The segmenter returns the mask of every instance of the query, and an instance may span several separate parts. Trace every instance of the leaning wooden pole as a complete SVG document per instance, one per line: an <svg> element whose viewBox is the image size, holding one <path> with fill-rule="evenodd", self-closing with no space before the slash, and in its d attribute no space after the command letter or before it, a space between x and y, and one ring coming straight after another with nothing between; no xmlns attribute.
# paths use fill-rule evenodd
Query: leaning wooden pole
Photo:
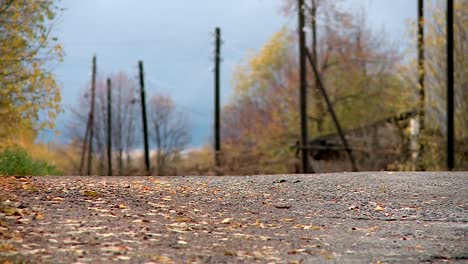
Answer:
<svg viewBox="0 0 468 264"><path fill-rule="evenodd" d="M310 64L314 72L318 84L318 88L319 88L326 102L329 111L331 115L339 134L341 140L344 146L349 158L352 168L353 171L358 171L358 168L354 158L350 147L339 122L330 100L326 91L323 83L321 79L317 68L309 51L306 49L305 51Z"/></svg>
<svg viewBox="0 0 468 264"><path fill-rule="evenodd" d="M145 161L146 173L147 175L151 175L150 167L149 150L148 135L147 116L146 107L145 94L144 77L143 62L139 60L139 70L140 88L141 100L142 114L143 128L144 150Z"/></svg>
<svg viewBox="0 0 468 264"><path fill-rule="evenodd" d="M317 12L317 4L315 0L311 0L311 8L310 12L311 20L311 38L312 43L311 45L313 58L315 65L318 65L317 38L317 18L316 20Z"/></svg>
<svg viewBox="0 0 468 264"><path fill-rule="evenodd" d="M96 77L96 56L93 56L92 68L92 72L91 93L91 104L90 109L89 124L90 128L89 135L88 157L87 171L87 175L91 175L92 165L93 142L93 140L94 134L93 136L94 128L94 117L95 99Z"/></svg>
<svg viewBox="0 0 468 264"><path fill-rule="evenodd" d="M447 20L446 24L447 30L447 92L447 170L453 170L455 166L454 143L455 139L454 132L454 66L454 40L453 23L454 25L453 15L454 9L453 4L453 0L447 0Z"/></svg>

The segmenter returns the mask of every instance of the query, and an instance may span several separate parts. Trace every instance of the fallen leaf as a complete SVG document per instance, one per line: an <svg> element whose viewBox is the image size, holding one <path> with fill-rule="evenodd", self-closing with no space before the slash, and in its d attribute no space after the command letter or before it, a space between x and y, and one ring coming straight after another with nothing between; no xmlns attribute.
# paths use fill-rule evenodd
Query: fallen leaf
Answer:
<svg viewBox="0 0 468 264"><path fill-rule="evenodd" d="M156 263L167 264L176 263L173 260L166 256L160 255L155 255L151 258L156 261L158 262Z"/></svg>
<svg viewBox="0 0 468 264"><path fill-rule="evenodd" d="M321 230L322 228L318 226L308 225L309 226L304 226L304 228L302 229L307 230Z"/></svg>
<svg viewBox="0 0 468 264"><path fill-rule="evenodd" d="M255 223L251 224L250 225L258 227L263 229L264 228L265 228L264 222L263 224L258 218Z"/></svg>
<svg viewBox="0 0 468 264"><path fill-rule="evenodd" d="M225 224L230 224L232 220L232 218L227 218L221 221L223 222L220 223Z"/></svg>
<svg viewBox="0 0 468 264"><path fill-rule="evenodd" d="M265 255L258 251L254 251L253 253L252 251L252 255L257 259L261 259L265 258Z"/></svg>
<svg viewBox="0 0 468 264"><path fill-rule="evenodd" d="M83 193L83 195L91 197L96 197L100 195L95 191L89 190L85 190Z"/></svg>
<svg viewBox="0 0 468 264"><path fill-rule="evenodd" d="M415 246L416 251L417 250L420 251L424 250L424 247L422 245L418 244Z"/></svg>
<svg viewBox="0 0 468 264"><path fill-rule="evenodd" d="M135 223L147 223L150 221L146 219L136 219L130 222Z"/></svg>
<svg viewBox="0 0 468 264"><path fill-rule="evenodd" d="M38 212L39 213L36 213L33 217L34 220L43 220L44 219L44 215L43 214Z"/></svg>
<svg viewBox="0 0 468 264"><path fill-rule="evenodd" d="M379 205L377 205L374 209L374 211L384 211L385 210L383 206Z"/></svg>
<svg viewBox="0 0 468 264"><path fill-rule="evenodd" d="M224 254L226 256L237 256L236 252L229 251L225 251Z"/></svg>
<svg viewBox="0 0 468 264"><path fill-rule="evenodd" d="M119 246L120 250L125 251L129 250L131 249L123 245L121 245Z"/></svg>
<svg viewBox="0 0 468 264"><path fill-rule="evenodd" d="M0 244L0 252L4 252L17 251L17 250L13 245L9 244L5 244L7 243L3 244Z"/></svg>
<svg viewBox="0 0 468 264"><path fill-rule="evenodd" d="M23 215L20 209L15 208L11 207L5 207L7 208L3 208L2 207L1 212L8 216L21 216Z"/></svg>
<svg viewBox="0 0 468 264"><path fill-rule="evenodd" d="M185 217L179 217L175 219L175 222L181 222L179 223L188 222L192 222L192 219Z"/></svg>
<svg viewBox="0 0 468 264"><path fill-rule="evenodd" d="M321 230L322 228L323 227L311 225L304 225L298 224L293 227L293 228L307 230Z"/></svg>

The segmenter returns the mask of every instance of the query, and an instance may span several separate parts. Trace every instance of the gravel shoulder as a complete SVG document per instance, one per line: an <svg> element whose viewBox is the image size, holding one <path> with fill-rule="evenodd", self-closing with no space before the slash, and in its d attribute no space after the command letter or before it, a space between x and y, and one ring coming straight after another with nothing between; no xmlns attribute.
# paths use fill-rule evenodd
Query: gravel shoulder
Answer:
<svg viewBox="0 0 468 264"><path fill-rule="evenodd" d="M68 176L62 177L0 178L0 263L403 263L468 263L468 172L406 173L378 172L301 175L197 177L97 177Z"/></svg>

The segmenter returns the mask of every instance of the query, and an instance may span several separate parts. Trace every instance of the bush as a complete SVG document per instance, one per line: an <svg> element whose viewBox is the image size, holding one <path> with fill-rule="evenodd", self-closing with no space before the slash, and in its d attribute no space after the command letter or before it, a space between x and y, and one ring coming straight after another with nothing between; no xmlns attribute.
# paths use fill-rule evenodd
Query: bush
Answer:
<svg viewBox="0 0 468 264"><path fill-rule="evenodd" d="M47 162L38 160L33 160L27 151L19 147L11 147L4 150L0 153L0 175L19 176L24 176L35 175L39 176L46 175L58 175L62 174L56 167L48 164Z"/></svg>

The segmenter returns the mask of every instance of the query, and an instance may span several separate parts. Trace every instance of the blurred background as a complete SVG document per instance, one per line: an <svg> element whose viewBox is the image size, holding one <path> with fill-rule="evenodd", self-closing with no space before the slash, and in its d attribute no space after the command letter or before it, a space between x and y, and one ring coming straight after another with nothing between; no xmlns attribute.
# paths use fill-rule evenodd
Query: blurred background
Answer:
<svg viewBox="0 0 468 264"><path fill-rule="evenodd" d="M468 68L466 63L468 26L468 1L454 0L453 24L454 80L454 166L447 168L447 137L451 132L447 128L447 1L437 0L415 1L343 0L304 0L299 10L297 0L246 0L232 1L204 0L183 2L155 0L82 0L0 0L0 174L117 175L228 175L389 170L468 170ZM304 16L304 47L311 56L306 59L304 81L301 77L301 42L298 32L298 14L300 10ZM300 88L305 86L307 106L301 114ZM307 128L305 143L303 125Z"/></svg>

